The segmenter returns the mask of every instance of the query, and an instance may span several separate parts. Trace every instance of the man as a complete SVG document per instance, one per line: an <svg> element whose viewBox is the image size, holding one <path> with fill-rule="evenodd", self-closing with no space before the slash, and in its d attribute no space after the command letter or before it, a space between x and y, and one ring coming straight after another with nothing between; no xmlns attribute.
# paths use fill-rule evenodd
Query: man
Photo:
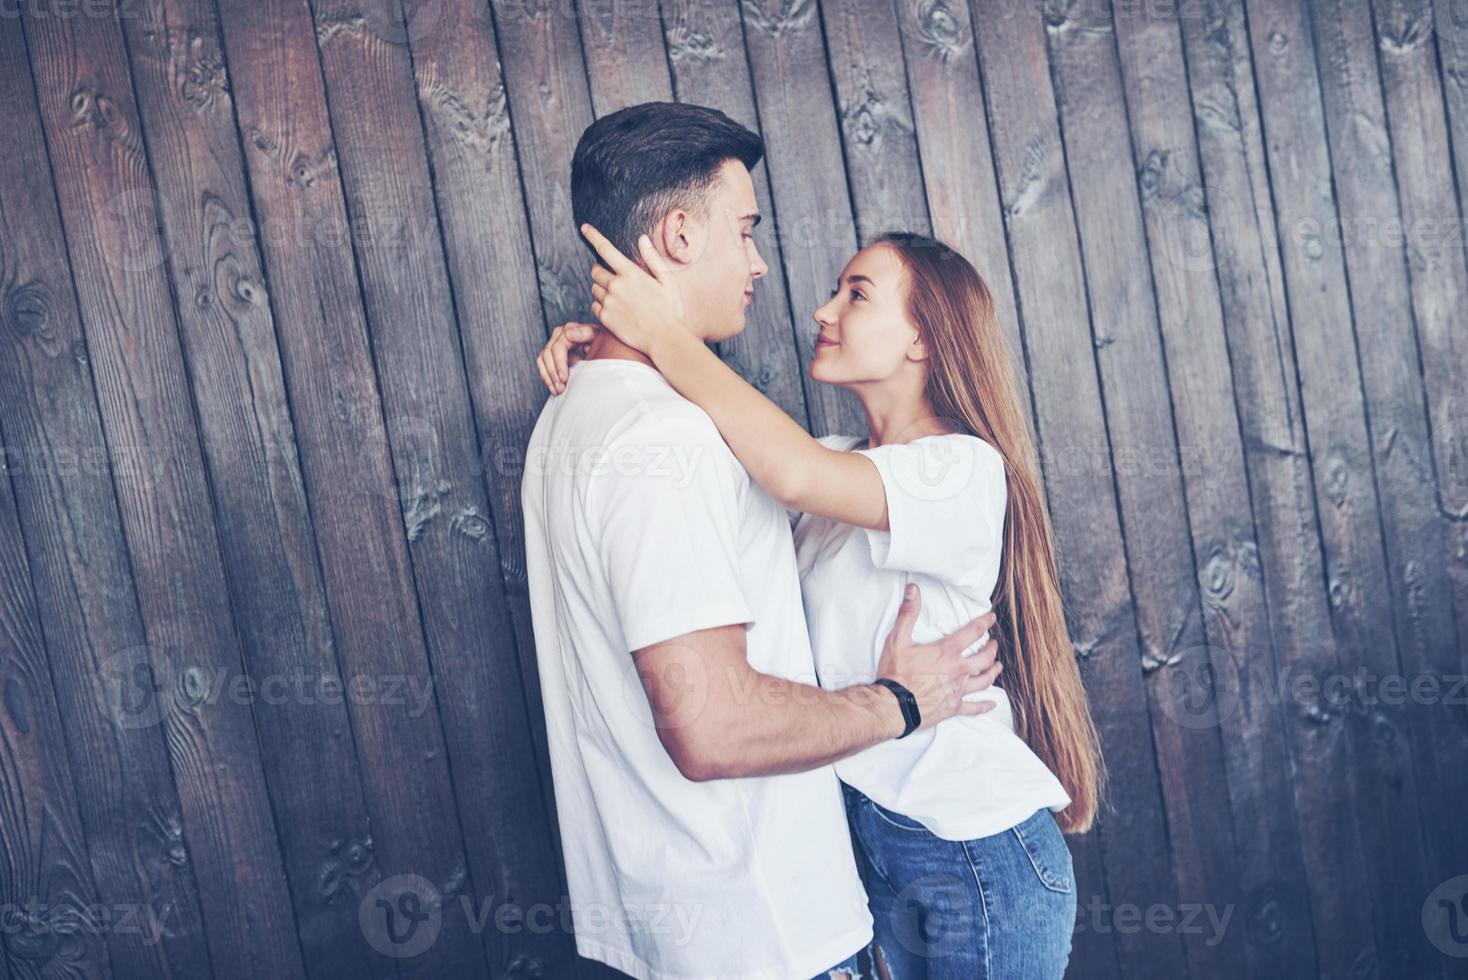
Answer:
<svg viewBox="0 0 1468 980"><path fill-rule="evenodd" d="M530 596L555 789L578 952L638 978L762 980L856 975L856 955L872 938L872 920L856 869L839 786L830 763L912 729L900 692L871 683L825 692L816 682L787 514L746 475L705 412L676 393L644 356L604 333L571 372L566 392L546 404L532 433L522 491ZM764 155L760 138L712 108L646 103L604 117L582 134L572 164L573 211L631 256L638 236L646 232L674 270L703 340L722 340L740 332L754 282L767 271L749 232L760 219L749 171ZM992 621L989 616L932 645L910 642L919 599L909 597L888 640L878 673L909 693L925 728L957 713L964 693L988 686L995 643L964 659Z"/></svg>

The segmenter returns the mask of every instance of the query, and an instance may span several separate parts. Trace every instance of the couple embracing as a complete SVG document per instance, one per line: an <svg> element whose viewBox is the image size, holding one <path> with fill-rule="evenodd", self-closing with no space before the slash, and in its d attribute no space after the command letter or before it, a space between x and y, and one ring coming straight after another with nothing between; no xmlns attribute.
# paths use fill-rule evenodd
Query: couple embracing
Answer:
<svg viewBox="0 0 1468 980"><path fill-rule="evenodd" d="M1064 618L1049 517L1011 358L982 277L955 250L918 234L884 234L833 272L831 299L814 312L811 380L853 391L865 411L866 432L815 438L722 362L706 345L738 334L765 266L751 233L761 217L750 172L764 156L761 138L712 108L654 102L602 117L580 137L571 171L573 214L600 259L592 269L595 324L558 326L537 364L551 394L534 427L522 489L528 579L553 778L578 952L643 980L788 980L856 976L864 948L889 980L1061 977L1070 952L1077 894L1064 832L1084 832L1094 820L1104 777L1098 742Z"/></svg>

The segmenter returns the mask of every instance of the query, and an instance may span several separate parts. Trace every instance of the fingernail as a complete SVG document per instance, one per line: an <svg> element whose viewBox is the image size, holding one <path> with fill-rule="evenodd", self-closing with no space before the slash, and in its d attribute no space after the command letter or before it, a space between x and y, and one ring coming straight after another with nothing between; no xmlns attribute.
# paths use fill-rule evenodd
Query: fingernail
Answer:
<svg viewBox="0 0 1468 980"><path fill-rule="evenodd" d="M915 583L908 583L905 590L905 594L906 598L913 598L916 596L917 590Z"/></svg>

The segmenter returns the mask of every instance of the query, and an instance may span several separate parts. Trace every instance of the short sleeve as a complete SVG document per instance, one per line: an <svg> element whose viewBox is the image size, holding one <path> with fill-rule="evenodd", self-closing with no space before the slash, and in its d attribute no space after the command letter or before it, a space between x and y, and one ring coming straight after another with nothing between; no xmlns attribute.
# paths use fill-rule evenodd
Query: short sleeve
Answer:
<svg viewBox="0 0 1468 980"><path fill-rule="evenodd" d="M990 556L1001 547L1006 493L1003 459L989 443L969 435L951 434L858 450L875 463L886 493L889 531L866 529L873 563L880 568L921 573L961 586L974 579Z"/></svg>
<svg viewBox="0 0 1468 980"><path fill-rule="evenodd" d="M644 420L604 448L604 463L587 484L588 518L595 522L595 539L627 651L631 652L696 630L754 621L741 580L739 561L739 470L711 421L679 412L669 418Z"/></svg>

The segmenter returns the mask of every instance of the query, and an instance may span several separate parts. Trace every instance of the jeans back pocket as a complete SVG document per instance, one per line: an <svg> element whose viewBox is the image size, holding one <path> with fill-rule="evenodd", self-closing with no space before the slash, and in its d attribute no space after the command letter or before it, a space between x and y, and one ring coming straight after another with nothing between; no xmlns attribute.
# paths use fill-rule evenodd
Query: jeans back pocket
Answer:
<svg viewBox="0 0 1468 980"><path fill-rule="evenodd" d="M1052 891L1063 893L1074 892L1073 860L1063 835L1048 809L1041 809L1034 815L1012 829L1042 884Z"/></svg>
<svg viewBox="0 0 1468 980"><path fill-rule="evenodd" d="M868 798L872 811L880 821L894 828L910 832L927 834L931 833L927 827L919 821L886 808Z"/></svg>

